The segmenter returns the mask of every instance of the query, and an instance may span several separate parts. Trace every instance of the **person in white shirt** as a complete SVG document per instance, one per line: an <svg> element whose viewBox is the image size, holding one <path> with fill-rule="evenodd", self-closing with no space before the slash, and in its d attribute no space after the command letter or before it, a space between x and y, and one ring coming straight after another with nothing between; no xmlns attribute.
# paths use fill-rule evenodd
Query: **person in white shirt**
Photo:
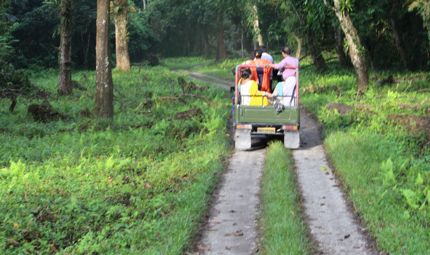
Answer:
<svg viewBox="0 0 430 255"><path fill-rule="evenodd" d="M269 97L273 97L277 98L280 103L285 106L294 106L295 104L296 77L294 76L289 76L285 81L281 82L278 83L273 92Z"/></svg>
<svg viewBox="0 0 430 255"><path fill-rule="evenodd" d="M260 48L262 51L263 52L261 58L267 60L271 63L274 64L274 61L272 56L268 53L266 48L264 47L266 46L260 46Z"/></svg>

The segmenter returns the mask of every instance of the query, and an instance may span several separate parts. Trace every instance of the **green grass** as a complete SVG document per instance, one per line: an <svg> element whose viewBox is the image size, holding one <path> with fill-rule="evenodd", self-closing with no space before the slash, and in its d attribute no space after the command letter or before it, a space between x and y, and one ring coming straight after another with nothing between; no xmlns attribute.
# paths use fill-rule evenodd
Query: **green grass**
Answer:
<svg viewBox="0 0 430 255"><path fill-rule="evenodd" d="M197 67L201 65L206 66L210 65L214 63L214 61L215 60L202 57L178 57L174 58L166 58L161 61L161 64L166 67L170 69L192 69Z"/></svg>
<svg viewBox="0 0 430 255"><path fill-rule="evenodd" d="M292 167L293 165L291 154L284 148L282 143L279 142L270 144L267 154L266 159L265 169L262 182L262 217L260 223L262 231L262 250L263 254L310 254L311 249L305 225L302 219L298 192Z"/></svg>
<svg viewBox="0 0 430 255"><path fill-rule="evenodd" d="M157 67L143 69L135 68L129 73L114 72L115 115L114 120L107 128L93 118L80 115L81 110L93 109L95 89L94 72L79 72L73 75L87 90L74 92L72 96L58 97L56 93L57 76L54 70L32 74L32 81L51 93L49 101L55 109L68 116L66 120L43 123L34 122L26 112L27 106L32 103L41 103L41 99L19 99L15 114L8 112L9 101L5 100L0 101L0 145L0 254L182 254L189 244L207 207L207 202L216 181L217 173L223 169L223 162L228 153L225 127L229 107L224 92L211 88L194 92L208 99L190 98L184 100L175 100L182 92L176 81L178 75L164 68ZM199 108L203 114L178 120L177 113Z"/></svg>

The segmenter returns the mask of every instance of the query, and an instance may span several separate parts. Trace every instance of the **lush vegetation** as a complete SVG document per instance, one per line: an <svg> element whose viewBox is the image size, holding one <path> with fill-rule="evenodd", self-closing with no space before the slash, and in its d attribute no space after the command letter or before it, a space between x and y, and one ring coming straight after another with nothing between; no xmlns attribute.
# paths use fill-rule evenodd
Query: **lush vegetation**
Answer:
<svg viewBox="0 0 430 255"><path fill-rule="evenodd" d="M263 43L273 51L286 44L299 48L298 42L301 42L302 55L310 55L314 61L322 62L318 53L327 50L340 49L339 58L346 59L343 38L338 21L330 6L331 1L312 0L308 1L290 0L255 1L245 0L236 1L204 0L181 1L175 0L129 0L129 46L130 56L133 61L149 61L153 55L176 56L200 55L224 57L229 56L246 56L255 46L254 42L256 37L261 35ZM393 67L415 69L428 67L430 45L428 20L430 16L430 10L428 2L424 0L343 1L342 6L343 10L348 11L368 53L369 62L372 66L380 68ZM9 1L5 0L0 5L0 56L20 67L40 65L53 67L57 65L57 53L55 49L59 44L59 1L41 0ZM95 63L95 32L96 1L75 0L72 9L72 54L74 67L92 68ZM256 31L254 24L257 19L260 29ZM110 39L114 42L114 32Z"/></svg>
<svg viewBox="0 0 430 255"><path fill-rule="evenodd" d="M285 150L282 143L279 142L270 144L266 157L265 169L262 181L262 217L260 223L262 234L262 243L261 245L263 254L310 254L311 248L310 241L307 235L306 227L303 220L298 192L295 177L291 155L287 150Z"/></svg>
<svg viewBox="0 0 430 255"><path fill-rule="evenodd" d="M94 90L94 74L90 72L80 72L74 76L88 90L76 91L72 96L64 97L51 96L48 100L52 106L68 118L46 123L35 122L27 114L27 104L38 103L36 99L21 99L14 114L7 111L7 102L1 100L0 161L0 253L5 254L160 254L180 254L187 246L205 209L218 172L223 169L223 159L227 152L226 145L225 124L228 108L223 94L210 88L203 87L198 90L199 97L183 96L183 91L177 80L177 74L173 74L164 68L143 69L135 68L128 74L114 72L115 93L117 114L114 121L107 128L93 119L89 110L93 106ZM56 91L57 78L54 71L32 73L32 80L52 94ZM193 95L195 89L184 92Z"/></svg>
<svg viewBox="0 0 430 255"><path fill-rule="evenodd" d="M287 44L302 61L302 103L324 123L327 148L355 206L383 250L393 253L424 253L429 250L430 183L429 132L430 5L428 0L342 0L232 1L210 0L116 0L83 1L47 0L1 0L0 5L0 165L0 215L1 253L129 253L182 252L195 227L225 153L225 123L228 101L218 92L188 83L161 67L151 68L144 64L157 65L159 57L206 56L193 58L165 59L162 64L171 69L190 68L203 65L196 70L224 77L231 77L231 68L246 59L257 46L264 44L272 54ZM127 56L133 63L142 63L129 73L114 72L114 85L112 87L110 65L103 64ZM91 71L75 72L73 78L79 82L71 83L70 71L94 69L96 61L96 37L99 42L97 60L99 64L96 95L94 88L95 74ZM96 13L112 20L108 23L98 22L102 29L96 29ZM111 59L109 51L115 41L118 50ZM54 69L58 67L61 71L59 80ZM236 58L213 63L228 56ZM96 117L108 117L111 121L102 121ZM357 83L352 68L356 70Z"/></svg>

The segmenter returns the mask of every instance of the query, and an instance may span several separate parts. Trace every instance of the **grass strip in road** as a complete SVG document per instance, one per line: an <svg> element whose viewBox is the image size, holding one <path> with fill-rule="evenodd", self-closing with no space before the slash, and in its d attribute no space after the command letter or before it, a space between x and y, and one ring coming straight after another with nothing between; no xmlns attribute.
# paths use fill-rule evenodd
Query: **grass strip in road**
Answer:
<svg viewBox="0 0 430 255"><path fill-rule="evenodd" d="M262 217L260 222L262 233L262 243L261 245L263 254L309 254L311 250L310 241L308 237L306 227L301 216L300 202L294 175L291 154L283 147L282 143L277 142L270 145L267 153L265 169L262 182Z"/></svg>

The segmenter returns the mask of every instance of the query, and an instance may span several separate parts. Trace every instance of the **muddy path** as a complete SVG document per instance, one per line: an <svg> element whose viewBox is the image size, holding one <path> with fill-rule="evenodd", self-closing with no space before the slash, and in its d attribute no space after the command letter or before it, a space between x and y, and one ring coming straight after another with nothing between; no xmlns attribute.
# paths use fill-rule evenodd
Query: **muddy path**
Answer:
<svg viewBox="0 0 430 255"><path fill-rule="evenodd" d="M258 238L257 228L260 185L266 149L251 151L235 151L231 159L227 170L221 181L220 186L215 195L215 200L211 207L208 221L202 232L202 236L196 248L197 254L256 254L258 249L257 236Z"/></svg>
<svg viewBox="0 0 430 255"><path fill-rule="evenodd" d="M328 163L322 143L319 125L307 112L301 111L301 130L302 144L300 149L293 151L293 155L298 182L303 200L303 205L308 225L312 236L318 245L317 249L320 254L377 254L370 243L368 238L351 210L347 205L347 201L333 172Z"/></svg>
<svg viewBox="0 0 430 255"><path fill-rule="evenodd" d="M333 172L328 163L322 143L319 124L302 109L301 114L301 135L302 143L300 149L292 151L297 176L298 186L301 193L306 222L315 245L316 254L377 254L370 239L364 232L347 201ZM197 254L253 254L258 253L257 224L260 203L259 198L260 182L263 170L265 158L265 149L244 152L236 151L232 155L228 168L223 177L216 192L207 223L202 229L195 250ZM208 75L190 72L190 78L218 85L224 89L230 89L232 82Z"/></svg>

